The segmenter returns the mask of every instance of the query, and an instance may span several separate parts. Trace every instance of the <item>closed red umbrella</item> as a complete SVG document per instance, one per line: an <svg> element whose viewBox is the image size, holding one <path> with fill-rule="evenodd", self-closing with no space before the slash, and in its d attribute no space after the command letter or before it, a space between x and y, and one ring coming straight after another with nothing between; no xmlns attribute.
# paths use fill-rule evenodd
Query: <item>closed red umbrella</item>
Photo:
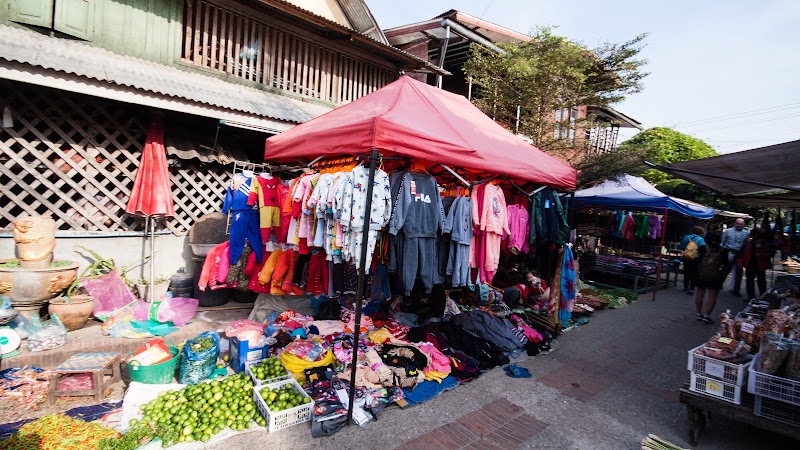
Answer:
<svg viewBox="0 0 800 450"><path fill-rule="evenodd" d="M155 118L151 122L134 184L126 209L128 213L148 217L151 235L150 268L150 289L148 295L152 301L154 281L154 237L155 223L154 218L159 216L164 217L174 215L174 207L167 163L163 124L159 118Z"/></svg>
<svg viewBox="0 0 800 450"><path fill-rule="evenodd" d="M163 126L159 119L154 119L147 134L146 141L132 191L126 209L127 213L145 216L174 216L174 207L167 163Z"/></svg>

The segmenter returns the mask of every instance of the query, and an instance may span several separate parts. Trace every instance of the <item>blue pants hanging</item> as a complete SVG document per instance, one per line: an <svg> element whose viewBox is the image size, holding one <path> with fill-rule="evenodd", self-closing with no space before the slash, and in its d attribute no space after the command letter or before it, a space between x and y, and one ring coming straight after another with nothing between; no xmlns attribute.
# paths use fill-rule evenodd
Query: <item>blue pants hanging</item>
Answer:
<svg viewBox="0 0 800 450"><path fill-rule="evenodd" d="M259 264L263 258L263 247L260 230L259 216L258 211L252 210L239 210L233 211L230 232L230 263L233 265L237 263L241 255L247 241L255 254Z"/></svg>

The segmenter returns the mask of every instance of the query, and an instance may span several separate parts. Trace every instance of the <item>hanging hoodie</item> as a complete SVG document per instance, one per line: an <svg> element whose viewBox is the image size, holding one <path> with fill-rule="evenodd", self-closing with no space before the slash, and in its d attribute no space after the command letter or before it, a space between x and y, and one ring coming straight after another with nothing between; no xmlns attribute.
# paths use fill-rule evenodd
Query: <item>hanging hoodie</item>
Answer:
<svg viewBox="0 0 800 450"><path fill-rule="evenodd" d="M410 294L417 276L422 280L426 293L430 293L433 285L437 269L436 261L436 239L437 233L444 229L445 217L437 183L432 175L425 173L408 173L404 178L394 213L390 221L389 233L397 236L401 229L403 233L403 248L401 277L406 294Z"/></svg>

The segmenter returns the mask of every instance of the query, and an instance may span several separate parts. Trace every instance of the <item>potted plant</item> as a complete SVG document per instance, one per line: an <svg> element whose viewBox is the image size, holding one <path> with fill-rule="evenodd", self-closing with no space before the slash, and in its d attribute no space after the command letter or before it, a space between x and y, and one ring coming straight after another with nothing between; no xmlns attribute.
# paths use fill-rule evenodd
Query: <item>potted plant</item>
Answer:
<svg viewBox="0 0 800 450"><path fill-rule="evenodd" d="M107 259L93 251L81 246L76 246L76 252L81 253L81 251L89 253L92 258L91 263L84 270L69 286L62 295L49 301L48 312L57 314L68 331L78 330L84 326L92 314L94 306L94 301L82 284L86 280L96 278L109 273L117 267L112 259Z"/></svg>
<svg viewBox="0 0 800 450"><path fill-rule="evenodd" d="M159 275L153 282L153 292L150 296L150 280L141 276L135 283L140 298L146 302L150 302L154 300L157 300L164 295L166 295L169 287L169 279Z"/></svg>

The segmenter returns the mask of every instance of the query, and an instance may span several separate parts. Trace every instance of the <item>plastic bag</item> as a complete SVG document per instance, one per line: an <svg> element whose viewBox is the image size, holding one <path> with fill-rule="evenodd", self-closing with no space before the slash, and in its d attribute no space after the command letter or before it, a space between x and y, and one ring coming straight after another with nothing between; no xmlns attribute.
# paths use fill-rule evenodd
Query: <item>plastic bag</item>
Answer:
<svg viewBox="0 0 800 450"><path fill-rule="evenodd" d="M235 337L241 341L248 341L256 339L263 335L264 331L263 325L255 321L244 319L240 319L232 322L226 327L225 332L226 337L230 338Z"/></svg>
<svg viewBox="0 0 800 450"><path fill-rule="evenodd" d="M179 379L179 383L184 384L196 384L210 376L214 371L219 354L219 337L217 333L213 332L203 332L195 338L186 342L183 348L180 362Z"/></svg>
<svg viewBox="0 0 800 450"><path fill-rule="evenodd" d="M139 365L148 366L158 364L172 359L172 355L165 341L161 339L152 339L137 349L133 354L131 361L137 361Z"/></svg>
<svg viewBox="0 0 800 450"><path fill-rule="evenodd" d="M184 326L194 315L199 304L199 300L191 298L178 297L174 298L170 297L163 297L158 301L154 301L149 303L138 299L133 307L134 320L145 321L149 320L162 323L171 322L176 326Z"/></svg>
<svg viewBox="0 0 800 450"><path fill-rule="evenodd" d="M757 371L763 373L770 375L776 375L789 354L788 340L783 339L782 337L774 333L766 333L762 335L761 347L761 351L758 358L758 364Z"/></svg>
<svg viewBox="0 0 800 450"><path fill-rule="evenodd" d="M721 337L726 337L732 339L738 339L736 332L736 324L733 316L731 314L729 309L724 313L720 314L719 319L719 333Z"/></svg>
<svg viewBox="0 0 800 450"><path fill-rule="evenodd" d="M32 352L36 352L48 350L66 345L67 341L67 331L56 314L51 314L51 319L47 321L41 322L37 316L32 319L32 328L37 330L28 336L28 350Z"/></svg>
<svg viewBox="0 0 800 450"><path fill-rule="evenodd" d="M800 341L792 341L788 344L789 352L785 364L785 372L786 378L794 380L800 381Z"/></svg>
<svg viewBox="0 0 800 450"><path fill-rule="evenodd" d="M94 383L92 374L88 373L80 373L59 378L59 390L88 390L94 388Z"/></svg>
<svg viewBox="0 0 800 450"><path fill-rule="evenodd" d="M135 302L136 298L120 276L119 272L115 269L109 273L96 278L84 280L81 284L93 298L94 302L93 311L93 315L97 318L103 321L114 313L114 311Z"/></svg>

